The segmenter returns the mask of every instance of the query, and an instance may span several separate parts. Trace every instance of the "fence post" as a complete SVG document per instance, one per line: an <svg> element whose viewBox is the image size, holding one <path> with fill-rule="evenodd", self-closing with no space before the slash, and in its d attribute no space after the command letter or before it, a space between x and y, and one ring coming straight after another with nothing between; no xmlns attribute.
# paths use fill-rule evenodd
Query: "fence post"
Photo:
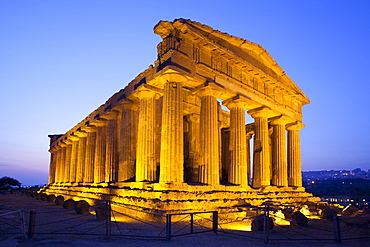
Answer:
<svg viewBox="0 0 370 247"><path fill-rule="evenodd" d="M36 215L36 211L32 210L31 209L29 219L28 232L28 236L29 238L33 237L34 233L35 233L35 229Z"/></svg>
<svg viewBox="0 0 370 247"><path fill-rule="evenodd" d="M340 223L339 219L340 217L336 215L333 220L333 224L334 228L333 226L334 234L334 242L339 243L341 243L341 236L340 227Z"/></svg>
<svg viewBox="0 0 370 247"><path fill-rule="evenodd" d="M24 211L22 210L20 210L20 224L22 225L20 225L22 237L24 240L26 237L25 226Z"/></svg>
<svg viewBox="0 0 370 247"><path fill-rule="evenodd" d="M216 235L218 232L218 211L214 211L213 214L213 231Z"/></svg>
<svg viewBox="0 0 370 247"><path fill-rule="evenodd" d="M168 214L166 216L166 238L169 242L171 239L171 216L172 215Z"/></svg>
<svg viewBox="0 0 370 247"><path fill-rule="evenodd" d="M110 201L107 200L106 203L106 238L109 239L110 239L111 235L111 208Z"/></svg>
<svg viewBox="0 0 370 247"><path fill-rule="evenodd" d="M264 243L267 244L268 244L268 228L267 224L269 215L269 205L267 204L265 204L264 221L263 232L264 230Z"/></svg>
<svg viewBox="0 0 370 247"><path fill-rule="evenodd" d="M194 214L192 213L190 213L190 218L191 216L190 221L190 233L194 233Z"/></svg>

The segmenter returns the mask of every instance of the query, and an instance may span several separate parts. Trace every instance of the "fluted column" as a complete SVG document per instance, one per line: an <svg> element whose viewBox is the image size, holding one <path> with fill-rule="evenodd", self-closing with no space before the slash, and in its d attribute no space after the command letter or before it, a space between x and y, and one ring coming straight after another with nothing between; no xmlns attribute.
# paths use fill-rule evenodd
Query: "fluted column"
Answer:
<svg viewBox="0 0 370 247"><path fill-rule="evenodd" d="M244 111L245 104L244 102L240 102L233 100L228 101L224 101L224 105L230 109L230 144L229 148L231 159L230 158L229 175L229 182L233 184L244 185L248 185L247 160L247 151L245 119L245 109Z"/></svg>
<svg viewBox="0 0 370 247"><path fill-rule="evenodd" d="M255 129L254 150L253 173L253 187L267 186L270 185L271 172L270 169L271 163L269 141L268 123L267 119L269 115L270 109L266 107L263 107L248 111L248 113L254 118L255 122Z"/></svg>
<svg viewBox="0 0 370 247"><path fill-rule="evenodd" d="M71 156L70 169L70 173L69 182L74 183L72 182L76 182L77 160L78 162L78 150L79 138L76 136L69 136L69 138L72 142Z"/></svg>
<svg viewBox="0 0 370 247"><path fill-rule="evenodd" d="M118 177L118 181L132 181L135 176L135 167L137 142L138 128L138 104L131 101L126 101L120 106L121 110L120 135L119 148L119 162Z"/></svg>
<svg viewBox="0 0 370 247"><path fill-rule="evenodd" d="M114 111L107 113L107 115L103 117L108 120L107 128L106 151L105 174L105 182L117 182L118 180L118 124L117 126L118 120L118 112Z"/></svg>
<svg viewBox="0 0 370 247"><path fill-rule="evenodd" d="M66 147L67 145L65 143L61 142L59 144L60 148L60 152L58 156L59 172L58 178L58 182L62 183L67 181L66 180L65 175L66 177Z"/></svg>
<svg viewBox="0 0 370 247"><path fill-rule="evenodd" d="M60 146L58 146L57 145L56 150L54 153L54 161L55 165L54 169L55 169L53 172L55 176L54 181L55 182L63 182L64 165L63 160L63 150L64 148Z"/></svg>
<svg viewBox="0 0 370 247"><path fill-rule="evenodd" d="M56 183L55 182L59 180L58 179L59 168L57 165L58 154L60 150L55 148L53 150L49 150L50 154L50 162L49 169L48 184Z"/></svg>
<svg viewBox="0 0 370 247"><path fill-rule="evenodd" d="M163 81L164 85L163 97L162 116L161 141L160 162L160 182L164 183L179 182L183 182L184 178L183 163L184 163L183 146L183 92L182 85L187 78L179 74L166 74L161 76L161 80Z"/></svg>
<svg viewBox="0 0 370 247"><path fill-rule="evenodd" d="M87 133L85 132L78 132L75 134L79 137L78 146L78 155L76 171L76 182L78 183L82 183L84 179L85 169L86 151Z"/></svg>
<svg viewBox="0 0 370 247"><path fill-rule="evenodd" d="M288 135L288 182L289 186L296 186L301 187L302 185L301 161L300 148L300 129L304 128L306 126L305 125L299 122L295 122L297 123L289 124L287 125Z"/></svg>
<svg viewBox="0 0 370 247"><path fill-rule="evenodd" d="M188 169L187 169L190 173L189 180L190 178L190 182L199 182L199 170L200 154L199 150L200 146L199 139L200 141L200 116L197 114L192 114L186 115L186 120L189 124L189 141L189 152Z"/></svg>
<svg viewBox="0 0 370 247"><path fill-rule="evenodd" d="M252 139L253 135L252 133L247 133L246 136L246 144L247 156L246 158L247 162L246 160L247 166L247 175L248 185L250 185L251 175L251 162L250 145L250 140Z"/></svg>
<svg viewBox="0 0 370 247"><path fill-rule="evenodd" d="M156 174L157 172L156 158L155 141L155 129L156 107L156 101L160 95L158 93L147 88L143 88L138 92L136 94L140 101L139 121L138 126L138 139L137 143L136 166L136 181L155 181L157 178Z"/></svg>
<svg viewBox="0 0 370 247"><path fill-rule="evenodd" d="M70 182L70 174L71 160L72 142L72 141L68 139L65 141L66 147L65 146L66 152L65 159L64 176L64 182Z"/></svg>
<svg viewBox="0 0 370 247"><path fill-rule="evenodd" d="M83 129L86 133L87 131L86 148L85 162L84 175L83 182L87 183L91 183L94 182L94 164L95 154L96 138L96 134L97 128L94 126L83 127Z"/></svg>
<svg viewBox="0 0 370 247"><path fill-rule="evenodd" d="M96 138L95 150L94 165L94 183L101 183L105 181L105 166L106 144L106 138L107 126L107 122L102 120L99 120L96 122L90 124L93 125L97 127Z"/></svg>
<svg viewBox="0 0 370 247"><path fill-rule="evenodd" d="M201 162L199 168L199 182L207 184L219 184L220 179L219 164L220 164L219 157L219 137L218 108L218 103L217 98L220 94L220 90L211 84L203 88L198 91L197 94L200 98L201 102L200 121L200 144Z"/></svg>
<svg viewBox="0 0 370 247"><path fill-rule="evenodd" d="M290 120L284 116L280 116L270 119L270 122L273 126L272 162L272 185L281 186L288 186L287 160L287 154L286 133L285 126Z"/></svg>

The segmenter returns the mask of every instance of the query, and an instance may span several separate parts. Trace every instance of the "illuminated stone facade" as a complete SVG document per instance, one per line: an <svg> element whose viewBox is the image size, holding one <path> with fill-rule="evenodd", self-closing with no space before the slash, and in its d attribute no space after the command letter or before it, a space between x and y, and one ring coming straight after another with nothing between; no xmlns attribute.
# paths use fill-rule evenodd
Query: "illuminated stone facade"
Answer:
<svg viewBox="0 0 370 247"><path fill-rule="evenodd" d="M302 189L299 130L304 127L302 123L302 107L310 101L262 46L215 30L207 26L188 20L179 19L172 22L160 21L153 30L164 40L158 45L158 60L100 107L63 135L51 135L49 184L43 189L48 193L92 202L101 199L110 199L136 211L139 217L147 217L144 212L208 210L231 207L243 201L252 205L259 205L267 200L286 202L302 202L318 200ZM254 119L253 123L245 123L245 113Z"/></svg>

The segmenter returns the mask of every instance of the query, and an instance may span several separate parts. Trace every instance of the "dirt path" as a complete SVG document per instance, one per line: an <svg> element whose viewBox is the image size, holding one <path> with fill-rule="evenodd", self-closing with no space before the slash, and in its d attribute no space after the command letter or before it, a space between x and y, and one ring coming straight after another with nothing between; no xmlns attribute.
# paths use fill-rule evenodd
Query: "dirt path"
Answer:
<svg viewBox="0 0 370 247"><path fill-rule="evenodd" d="M0 214L5 211L22 209L25 211L26 221L27 222L30 210L35 210L37 213L37 220L36 224L38 228L36 232L43 232L52 231L52 225L47 223L51 221L60 221L69 218L69 221L76 225L84 220L88 223L82 225L88 229L98 227L95 235L62 235L38 234L27 240L15 239L0 243L0 247L7 247L20 246L24 247L43 246L53 246L51 247L68 246L89 247L110 246L114 247L121 246L136 246L134 247L147 246L154 247L165 246L218 247L225 247L230 246L234 247L243 246L266 246L263 242L242 237L221 233L217 234L211 233L206 233L177 237L173 238L171 241L159 240L135 239L129 239L119 236L113 236L111 240L107 240L104 235L105 229L101 222L96 220L94 215L87 215L80 218L75 218L80 216L73 211L69 211L52 203L48 203L25 196L16 194L0 195ZM268 245L275 246L289 247L298 246L320 247L333 246L347 246L362 247L370 245L370 239L349 241L339 244L334 243L330 241L289 241L273 242ZM139 223L131 222L120 225L121 233L134 235L151 233L155 235L155 231L159 231L160 225L153 227ZM56 224L63 229L62 221ZM82 229L78 228L70 230L78 232ZM325 233L319 233L325 237ZM103 235L96 235L99 233Z"/></svg>

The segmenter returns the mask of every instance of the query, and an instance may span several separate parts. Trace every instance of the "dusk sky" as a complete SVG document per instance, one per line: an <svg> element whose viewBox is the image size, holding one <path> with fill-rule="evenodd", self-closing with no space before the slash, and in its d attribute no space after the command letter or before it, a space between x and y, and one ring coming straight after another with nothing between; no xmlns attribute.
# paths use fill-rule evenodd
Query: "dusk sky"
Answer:
<svg viewBox="0 0 370 247"><path fill-rule="evenodd" d="M290 77L311 100L311 104L303 107L303 122L307 127L301 130L302 170L351 169L359 168L370 170L370 81L367 75L370 71L370 1L314 0L272 0L260 1L250 0L174 1L74 0L54 1L0 0L0 81L1 85L0 158L0 177L9 176L18 179L23 185L46 184L49 162L49 134L65 133L127 84L156 60L156 46L162 39L153 33L153 27L161 20L171 21L177 18L191 19L216 29L258 44L265 48Z"/></svg>

